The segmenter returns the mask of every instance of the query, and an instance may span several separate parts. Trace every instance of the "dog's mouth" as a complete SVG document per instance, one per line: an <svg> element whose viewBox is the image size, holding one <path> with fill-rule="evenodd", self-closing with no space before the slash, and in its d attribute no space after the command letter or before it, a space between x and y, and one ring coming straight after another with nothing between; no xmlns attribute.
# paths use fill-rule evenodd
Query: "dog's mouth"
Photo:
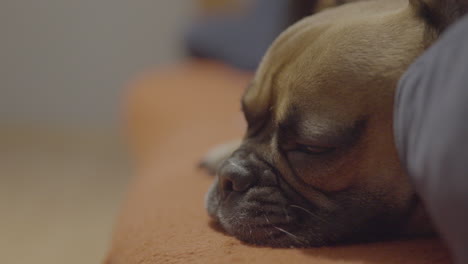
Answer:
<svg viewBox="0 0 468 264"><path fill-rule="evenodd" d="M261 246L280 247L309 247L312 243L302 236L300 231L305 227L301 224L304 219L300 213L309 211L299 205L292 204L281 192L278 187L269 187L263 187L253 188L244 193L238 193L234 192L230 193L220 200L215 212L210 213L226 232L244 242Z"/></svg>
<svg viewBox="0 0 468 264"><path fill-rule="evenodd" d="M309 247L311 243L301 236L296 234L298 230L292 228L288 225L275 225L267 223L263 225L253 225L243 224L231 227L236 231L229 233L234 236L240 240L249 244L252 244L260 246L279 247L296 247L300 248Z"/></svg>

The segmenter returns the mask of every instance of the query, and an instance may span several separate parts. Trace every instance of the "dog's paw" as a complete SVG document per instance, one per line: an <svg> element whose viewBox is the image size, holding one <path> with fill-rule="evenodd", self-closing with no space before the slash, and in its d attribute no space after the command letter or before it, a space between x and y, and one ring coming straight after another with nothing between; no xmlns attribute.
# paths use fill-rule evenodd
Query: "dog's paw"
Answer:
<svg viewBox="0 0 468 264"><path fill-rule="evenodd" d="M241 140L237 140L219 145L210 150L200 162L199 167L207 171L210 175L215 175L217 171L220 166L240 145Z"/></svg>

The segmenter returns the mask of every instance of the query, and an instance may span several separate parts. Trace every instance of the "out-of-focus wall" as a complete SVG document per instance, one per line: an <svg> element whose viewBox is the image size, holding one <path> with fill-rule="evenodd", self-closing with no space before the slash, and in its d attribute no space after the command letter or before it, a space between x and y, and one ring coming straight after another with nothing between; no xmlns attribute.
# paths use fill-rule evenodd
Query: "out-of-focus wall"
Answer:
<svg viewBox="0 0 468 264"><path fill-rule="evenodd" d="M193 17L195 1L185 0L173 0L167 1L149 0L4 0L0 4L0 122L13 123L38 123L42 124L92 126L114 126L118 117L118 110L122 89L127 81L140 72L155 66L176 61L182 57L181 42L182 34Z"/></svg>
<svg viewBox="0 0 468 264"><path fill-rule="evenodd" d="M121 97L126 84L142 72L173 63L182 58L182 37L194 15L195 0L0 0L0 228L0 263L99 263L104 258L110 238L111 228L131 172L126 150L120 137L119 120Z"/></svg>

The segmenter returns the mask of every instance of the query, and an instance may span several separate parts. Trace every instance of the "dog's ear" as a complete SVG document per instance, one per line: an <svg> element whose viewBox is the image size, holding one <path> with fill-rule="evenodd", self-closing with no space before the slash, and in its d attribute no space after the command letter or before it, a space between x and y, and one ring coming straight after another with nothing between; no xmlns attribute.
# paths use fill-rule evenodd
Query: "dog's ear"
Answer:
<svg viewBox="0 0 468 264"><path fill-rule="evenodd" d="M435 30L436 34L439 34L454 22L468 12L468 0L409 0L410 3L420 17L421 17L425 20L427 24Z"/></svg>

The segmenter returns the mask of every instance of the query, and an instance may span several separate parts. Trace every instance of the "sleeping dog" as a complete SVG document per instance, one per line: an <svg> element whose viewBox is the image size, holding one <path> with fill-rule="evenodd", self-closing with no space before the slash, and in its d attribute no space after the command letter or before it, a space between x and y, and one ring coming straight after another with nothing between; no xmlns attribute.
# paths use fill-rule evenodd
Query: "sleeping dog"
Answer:
<svg viewBox="0 0 468 264"><path fill-rule="evenodd" d="M205 199L208 213L230 234L247 243L277 247L297 247L318 246L357 241L369 241L397 236L431 233L430 222L397 156L392 131L392 117L395 87L403 72L437 37L441 31L460 15L458 1L412 0L375 0L351 3L328 9L299 21L279 36L268 50L242 100L242 109L249 128L241 141L221 146L208 156L204 163L208 169L217 171L216 179Z"/></svg>

